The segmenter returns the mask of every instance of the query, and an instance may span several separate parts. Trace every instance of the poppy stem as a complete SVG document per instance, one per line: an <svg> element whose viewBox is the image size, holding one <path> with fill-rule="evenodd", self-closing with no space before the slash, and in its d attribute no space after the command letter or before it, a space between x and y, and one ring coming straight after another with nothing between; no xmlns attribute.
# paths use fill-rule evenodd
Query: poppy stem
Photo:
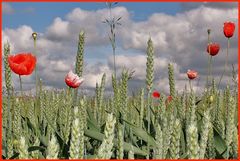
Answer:
<svg viewBox="0 0 240 161"><path fill-rule="evenodd" d="M212 56L210 56L210 70L209 68L210 72L209 70L210 77L209 75L210 83L211 84L213 78L212 73Z"/></svg>
<svg viewBox="0 0 240 161"><path fill-rule="evenodd" d="M227 52L225 60L226 60L225 63L224 70L221 76L218 84L218 88L219 88L221 81L223 77L223 76L227 70L228 64L228 56L230 45L230 38L228 38L227 48ZM227 82L227 84L228 84L228 83Z"/></svg>
<svg viewBox="0 0 240 161"><path fill-rule="evenodd" d="M78 92L78 88L76 88L75 90L74 88L73 99L73 109L77 104Z"/></svg>
<svg viewBox="0 0 240 161"><path fill-rule="evenodd" d="M209 46L210 42L210 33L211 33L209 28L208 33L208 49L209 53L208 58L208 70L207 79L206 86L208 90L208 86L210 71L209 67L210 61L210 52L211 54L210 49L210 44Z"/></svg>
<svg viewBox="0 0 240 161"><path fill-rule="evenodd" d="M192 86L191 80L189 78L189 83L191 93L193 91Z"/></svg>
<svg viewBox="0 0 240 161"><path fill-rule="evenodd" d="M23 97L23 93L22 82L21 75L19 75L20 86L21 96L22 97Z"/></svg>
<svg viewBox="0 0 240 161"><path fill-rule="evenodd" d="M38 93L38 83L37 70L37 64L36 64L35 68L35 72L36 86L36 98L38 95L37 96ZM34 39L34 53L36 56L36 39Z"/></svg>

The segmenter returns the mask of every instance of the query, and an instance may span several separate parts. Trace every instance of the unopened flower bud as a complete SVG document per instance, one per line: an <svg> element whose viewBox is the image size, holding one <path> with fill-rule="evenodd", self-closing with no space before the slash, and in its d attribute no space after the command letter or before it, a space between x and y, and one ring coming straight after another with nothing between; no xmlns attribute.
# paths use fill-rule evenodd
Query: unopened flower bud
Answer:
<svg viewBox="0 0 240 161"><path fill-rule="evenodd" d="M32 36L35 41L37 38L37 33L35 32L31 34L33 35Z"/></svg>

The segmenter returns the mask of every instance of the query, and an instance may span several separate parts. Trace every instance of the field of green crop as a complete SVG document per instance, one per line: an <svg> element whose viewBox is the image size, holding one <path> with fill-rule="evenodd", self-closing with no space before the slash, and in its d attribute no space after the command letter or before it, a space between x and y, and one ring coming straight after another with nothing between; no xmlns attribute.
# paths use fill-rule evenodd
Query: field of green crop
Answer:
<svg viewBox="0 0 240 161"><path fill-rule="evenodd" d="M116 68L114 68L112 75L112 90L114 94L106 97L105 92L106 73L102 75L102 79L100 83L96 84L95 95L91 98L78 93L81 89L68 87L64 90L45 90L42 86L37 73L37 68L35 68L36 82L36 93L32 94L23 93L21 86L21 93L17 94L12 85L12 73L8 59L11 48L7 42L4 46L4 67L6 90L6 94L3 94L2 115L2 157L5 159L216 159L238 159L238 86L237 75L233 69L232 74L232 80L228 82L228 85L221 90L216 82L210 74L207 81L206 89L201 93L195 91L191 86L191 80L189 80L189 87L182 92L178 92L175 87L174 66L169 62L168 66L169 90L170 95L168 96L161 93L159 97L153 95L154 65L154 46L150 37L147 43L146 55L147 55L145 87L139 88L136 95L132 96L128 88L128 81L134 77L134 73L124 68L120 76L116 76ZM79 36L78 49L76 57L76 65L74 73L84 78L82 74L84 57L84 32L80 32ZM115 31L114 24L109 24L111 30L110 39L112 46L114 56L115 54ZM36 46L36 38L34 33L33 38ZM211 68L211 61L209 61L209 70ZM213 57L209 55L209 60ZM210 29L207 34L210 35Z"/></svg>

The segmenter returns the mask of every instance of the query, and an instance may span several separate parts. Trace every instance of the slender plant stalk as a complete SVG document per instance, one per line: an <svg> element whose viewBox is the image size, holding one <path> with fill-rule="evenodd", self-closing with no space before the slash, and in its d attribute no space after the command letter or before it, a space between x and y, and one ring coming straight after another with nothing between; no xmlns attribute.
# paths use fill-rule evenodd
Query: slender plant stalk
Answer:
<svg viewBox="0 0 240 161"><path fill-rule="evenodd" d="M192 82L189 78L189 81L190 91L193 92L192 83Z"/></svg>
<svg viewBox="0 0 240 161"><path fill-rule="evenodd" d="M40 119L42 116L41 117L40 102L40 98L38 90L39 91L38 87L39 89L39 80L37 72L37 63L34 70L35 70L35 82L36 86L35 97L36 98L35 103L35 109L34 107L35 111L34 109L35 113L35 117L38 118L38 115ZM37 33L35 32L31 34L33 35L32 36L34 44L34 53L37 58ZM36 120L36 124L38 127L39 121L38 123L38 119L34 119ZM40 136L39 132L40 133L37 129L37 133L39 137Z"/></svg>
<svg viewBox="0 0 240 161"><path fill-rule="evenodd" d="M115 36L115 29L114 31L115 27L112 17L112 7L109 8L110 15L110 19L112 22L110 27L111 31L111 39L112 49L114 60L114 73L116 79L116 71L117 73L116 68L116 51Z"/></svg>
<svg viewBox="0 0 240 161"><path fill-rule="evenodd" d="M22 82L21 75L19 75L20 88L21 94L22 99L23 97L23 93Z"/></svg>
<svg viewBox="0 0 240 161"><path fill-rule="evenodd" d="M224 70L221 76L218 84L218 89L220 86L220 84L222 80L223 76L227 71L228 65L228 57L230 45L230 38L228 38L227 43L227 52L225 60L225 63ZM227 85L229 83L228 81Z"/></svg>
<svg viewBox="0 0 240 161"><path fill-rule="evenodd" d="M210 45L210 36L211 30L209 29L207 30L208 34L208 52L209 50L208 59L208 66L207 71L208 69L207 79L206 86L208 90L209 77L210 73L210 48L211 50Z"/></svg>
<svg viewBox="0 0 240 161"><path fill-rule="evenodd" d="M212 59L213 61L212 56L210 56L210 65L209 69L210 67L209 72L209 77L211 83L213 78L212 71Z"/></svg>
<svg viewBox="0 0 240 161"><path fill-rule="evenodd" d="M37 97L36 101L38 102L38 98L39 100L38 95L38 83L39 79L38 81L37 69L37 65L36 63L35 70L35 79L36 83L35 81L36 85L36 99ZM32 35L34 43L34 52L35 56L37 56L37 52L36 54L37 50L37 34L35 31Z"/></svg>
<svg viewBox="0 0 240 161"><path fill-rule="evenodd" d="M109 19L107 19L103 22L108 24L110 28L110 33L109 38L112 48L113 55L114 67L114 75L116 79L117 68L116 70L116 30L115 32L116 28L117 25L121 25L122 24L118 21L120 21L121 17L120 17L116 19L112 16L112 6L118 3L113 3L109 2L108 4L107 2L107 5L109 9Z"/></svg>

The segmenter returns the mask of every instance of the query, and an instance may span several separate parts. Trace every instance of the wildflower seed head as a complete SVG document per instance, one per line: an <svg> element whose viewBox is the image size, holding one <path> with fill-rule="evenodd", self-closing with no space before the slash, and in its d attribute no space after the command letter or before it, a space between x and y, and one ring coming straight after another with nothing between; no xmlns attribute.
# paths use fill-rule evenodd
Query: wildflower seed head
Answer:
<svg viewBox="0 0 240 161"><path fill-rule="evenodd" d="M207 29L208 36L209 34L210 36L211 30L212 29Z"/></svg>
<svg viewBox="0 0 240 161"><path fill-rule="evenodd" d="M32 35L33 40L35 41L37 38L37 33L35 32L33 32Z"/></svg>

